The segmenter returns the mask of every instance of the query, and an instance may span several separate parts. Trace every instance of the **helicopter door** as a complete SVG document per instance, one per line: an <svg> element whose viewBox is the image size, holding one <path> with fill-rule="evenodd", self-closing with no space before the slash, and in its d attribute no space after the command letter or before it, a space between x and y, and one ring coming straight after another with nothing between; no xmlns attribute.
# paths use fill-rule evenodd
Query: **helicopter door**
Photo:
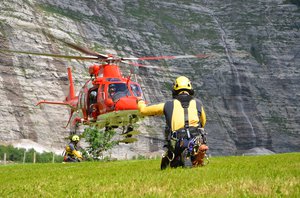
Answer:
<svg viewBox="0 0 300 198"><path fill-rule="evenodd" d="M105 112L106 108L105 110L105 104L104 106L105 97L104 84L102 84L98 91L98 96L99 94L98 98L99 110L101 114Z"/></svg>
<svg viewBox="0 0 300 198"><path fill-rule="evenodd" d="M83 119L87 119L87 113L86 108L87 110L86 105L86 94L85 92L81 90L79 96L78 110L79 109L81 109L83 117L85 118Z"/></svg>

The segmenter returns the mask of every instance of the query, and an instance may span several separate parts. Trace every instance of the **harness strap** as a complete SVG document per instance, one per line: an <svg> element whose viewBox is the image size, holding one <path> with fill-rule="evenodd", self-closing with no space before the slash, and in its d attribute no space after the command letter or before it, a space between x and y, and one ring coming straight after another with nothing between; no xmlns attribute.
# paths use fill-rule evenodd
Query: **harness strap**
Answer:
<svg viewBox="0 0 300 198"><path fill-rule="evenodd" d="M186 107L184 107L184 112L185 126L184 127L187 134L188 139L190 139L191 135L190 137L189 125L188 112L188 108Z"/></svg>

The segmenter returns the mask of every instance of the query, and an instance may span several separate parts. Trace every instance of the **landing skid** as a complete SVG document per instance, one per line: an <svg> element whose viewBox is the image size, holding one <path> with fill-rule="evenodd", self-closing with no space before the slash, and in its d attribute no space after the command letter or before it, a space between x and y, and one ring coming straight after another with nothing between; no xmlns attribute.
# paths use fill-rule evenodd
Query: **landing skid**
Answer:
<svg viewBox="0 0 300 198"><path fill-rule="evenodd" d="M123 110L121 111L115 111L104 114L98 116L96 121L92 122L89 124L98 128L110 127L114 128L123 127L129 126L137 122L142 117L137 110Z"/></svg>

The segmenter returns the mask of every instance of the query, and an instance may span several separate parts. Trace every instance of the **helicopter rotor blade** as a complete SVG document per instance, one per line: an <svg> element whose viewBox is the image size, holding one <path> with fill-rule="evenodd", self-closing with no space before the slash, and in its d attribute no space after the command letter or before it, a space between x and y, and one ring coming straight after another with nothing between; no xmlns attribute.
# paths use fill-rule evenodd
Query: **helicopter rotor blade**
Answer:
<svg viewBox="0 0 300 198"><path fill-rule="evenodd" d="M36 52L30 52L20 51L12 50L0 49L0 52L4 52L21 54L32 55L43 56L59 58L71 59L84 60L99 60L99 58L94 56L71 56L55 54L40 53Z"/></svg>
<svg viewBox="0 0 300 198"><path fill-rule="evenodd" d="M144 57L134 58L136 57L128 58L122 58L122 60L159 60L166 59L164 60L173 59L180 59L197 58L205 58L209 57L208 55L204 54L199 54L197 55L185 55L169 56L158 56L148 57Z"/></svg>
<svg viewBox="0 0 300 198"><path fill-rule="evenodd" d="M123 63L137 67L146 68L163 69L161 68L163 67L152 65L148 65L136 63L135 62L121 61Z"/></svg>
<svg viewBox="0 0 300 198"><path fill-rule="evenodd" d="M101 59L105 60L109 57L107 55L101 54L97 52L95 52L87 48L79 46L75 44L65 41L62 40L63 44L64 43L71 48L72 48L83 53L87 55L95 56L99 58L97 59Z"/></svg>
<svg viewBox="0 0 300 198"><path fill-rule="evenodd" d="M98 59L102 59L106 60L108 57L107 55L101 54L97 52L96 52L84 47L82 47L73 43L67 41L61 38L56 37L48 32L46 32L46 36L47 35L51 38L55 40L57 40L63 43L69 47L83 53L87 55L94 56L98 57Z"/></svg>

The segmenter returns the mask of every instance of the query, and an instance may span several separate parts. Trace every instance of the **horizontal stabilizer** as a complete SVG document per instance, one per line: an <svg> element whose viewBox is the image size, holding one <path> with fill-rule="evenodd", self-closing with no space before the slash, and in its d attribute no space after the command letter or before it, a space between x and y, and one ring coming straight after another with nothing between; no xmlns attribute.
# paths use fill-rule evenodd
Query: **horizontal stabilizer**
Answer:
<svg viewBox="0 0 300 198"><path fill-rule="evenodd" d="M74 107L68 103L64 102L49 101L44 100L40 101L35 105L38 106L41 104L49 104L60 105L64 105L70 107L71 109L75 109L75 107Z"/></svg>

